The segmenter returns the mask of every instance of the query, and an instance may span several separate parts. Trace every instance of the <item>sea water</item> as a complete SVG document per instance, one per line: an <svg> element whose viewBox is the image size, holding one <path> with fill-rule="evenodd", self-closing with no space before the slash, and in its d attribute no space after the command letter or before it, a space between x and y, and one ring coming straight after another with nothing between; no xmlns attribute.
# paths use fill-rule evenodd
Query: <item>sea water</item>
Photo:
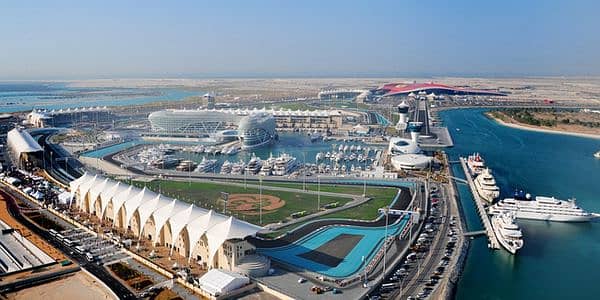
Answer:
<svg viewBox="0 0 600 300"><path fill-rule="evenodd" d="M477 238L472 241L463 273L457 288L456 299L597 299L600 294L598 279L600 272L600 222L580 223L565 223L517 220L524 234L524 247L514 256L503 250L489 251L486 238ZM600 212L600 160L593 157L593 153L600 150L600 140L564 135L535 132L505 127L486 117L483 109L444 110L439 115L451 132L455 147L448 150L450 160L457 161L459 155L464 156L478 151L492 170L501 190L501 197L511 196L515 189L521 189L534 195L554 196L561 199L576 198L578 205L591 212ZM457 184L466 216L469 230L480 230L481 226L467 185ZM461 165L453 164L453 172L462 178Z"/></svg>

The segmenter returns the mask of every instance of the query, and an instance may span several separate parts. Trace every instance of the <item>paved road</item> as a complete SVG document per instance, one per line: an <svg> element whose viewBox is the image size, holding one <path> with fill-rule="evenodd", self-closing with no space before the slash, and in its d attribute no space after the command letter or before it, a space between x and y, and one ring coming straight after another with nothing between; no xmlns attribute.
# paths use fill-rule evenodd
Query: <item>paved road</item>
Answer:
<svg viewBox="0 0 600 300"><path fill-rule="evenodd" d="M17 211L11 211L11 214L22 224L30 230L41 237L63 253L72 260L77 262L80 266L92 274L107 285L112 291L122 299L137 299L133 293L119 281L111 276L110 274L103 266L88 262L84 255L78 254L70 248L51 237L48 232L34 225L25 218ZM38 208L38 206L15 192L4 186L1 186L0 193L9 201L14 201L14 199L18 199L30 207L34 208Z"/></svg>

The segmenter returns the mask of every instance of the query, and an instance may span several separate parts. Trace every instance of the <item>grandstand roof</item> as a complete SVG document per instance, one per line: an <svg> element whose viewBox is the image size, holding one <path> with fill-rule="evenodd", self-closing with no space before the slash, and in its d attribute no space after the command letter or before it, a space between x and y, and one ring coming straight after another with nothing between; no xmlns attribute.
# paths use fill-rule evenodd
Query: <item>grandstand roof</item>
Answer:
<svg viewBox="0 0 600 300"><path fill-rule="evenodd" d="M472 89L465 87L457 87L441 84L430 82L432 83L412 83L408 84L404 83L392 83L386 84L378 89L385 92L384 96L390 96L408 94L416 92L424 91L439 90L447 91L453 94L469 94L490 95L505 96L506 94L493 90Z"/></svg>
<svg viewBox="0 0 600 300"><path fill-rule="evenodd" d="M43 151L42 147L39 145L27 131L15 128L11 130L7 133L7 144L10 149L19 157L22 153L28 153L39 152Z"/></svg>
<svg viewBox="0 0 600 300"><path fill-rule="evenodd" d="M125 228L131 224L134 215L138 213L140 221L139 236L142 232L147 221L152 218L155 224L153 237L156 242L164 226L169 225L172 234L170 244L175 245L178 238L185 228L190 245L195 245L204 235L207 239L211 259L225 240L232 239L242 239L248 236L254 235L263 228L258 226L224 215L155 193L145 188L139 189L121 182L117 183L102 176L85 173L84 175L70 183L71 193L78 196L76 200L79 206L86 209L82 199L87 194L98 199L90 198L91 202L100 200L103 215L108 203L112 201L113 209L113 220L117 220L119 212L123 207L125 214L125 223L119 225ZM89 204L89 212L94 210L93 204ZM191 256L191 249L187 256Z"/></svg>

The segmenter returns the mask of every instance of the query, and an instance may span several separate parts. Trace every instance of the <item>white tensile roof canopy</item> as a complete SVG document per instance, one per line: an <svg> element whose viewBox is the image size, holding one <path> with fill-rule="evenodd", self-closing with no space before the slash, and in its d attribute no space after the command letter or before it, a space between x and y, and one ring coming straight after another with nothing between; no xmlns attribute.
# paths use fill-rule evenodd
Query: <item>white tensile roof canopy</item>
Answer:
<svg viewBox="0 0 600 300"><path fill-rule="evenodd" d="M209 258L212 259L217 251L226 240L233 239L242 239L248 236L253 236L263 228L211 210L209 210L155 193L146 188L140 189L122 182L117 182L98 175L86 174L69 183L72 195L78 195L80 199L76 199L76 204L85 209L89 209L88 213L94 210L94 201L100 201L102 218L109 204L112 203L112 220L117 220L120 212L123 208L125 215L124 224L118 224L124 228L129 227L136 212L139 216L140 225L136 234L141 235L148 219L153 218L155 226L153 240L157 243L161 230L168 224L171 230L171 240L166 242L174 246L180 234L186 230L191 248L205 235L208 242ZM86 207L82 200L88 192L91 199L90 207ZM187 255L191 258L192 248Z"/></svg>
<svg viewBox="0 0 600 300"><path fill-rule="evenodd" d="M7 133L7 144L10 149L19 156L23 153L43 152L42 148L33 138L27 131L21 130L14 128Z"/></svg>

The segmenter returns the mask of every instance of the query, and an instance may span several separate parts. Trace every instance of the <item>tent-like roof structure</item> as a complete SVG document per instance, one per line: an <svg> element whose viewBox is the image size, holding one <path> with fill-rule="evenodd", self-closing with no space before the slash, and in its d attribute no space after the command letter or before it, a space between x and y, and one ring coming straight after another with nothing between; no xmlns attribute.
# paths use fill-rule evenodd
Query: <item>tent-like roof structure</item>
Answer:
<svg viewBox="0 0 600 300"><path fill-rule="evenodd" d="M43 150L42 148L33 138L27 131L14 128L7 133L7 145L13 153L14 152L18 157L23 153L27 153L42 152Z"/></svg>
<svg viewBox="0 0 600 300"><path fill-rule="evenodd" d="M222 295L239 288L249 283L249 278L239 274L233 272L227 271L220 269L212 269L198 279L199 284L201 288L210 294L214 296Z"/></svg>
<svg viewBox="0 0 600 300"><path fill-rule="evenodd" d="M76 204L92 212L96 201L100 201L101 211L101 217L105 216L108 205L112 203L112 219L117 221L122 211L125 216L124 224L112 224L126 228L132 224L135 215L139 216L139 227L136 233L139 237L144 231L144 227L151 217L154 222L154 242L158 242L162 229L168 225L171 231L171 240L165 242L174 246L179 236L186 232L190 247L188 257L190 257L194 247L202 237L207 237L209 257L211 259L226 240L233 239L241 239L255 234L262 229L261 227L209 210L155 193L146 188L140 189L124 183L111 180L99 175L86 174L70 183L71 194L77 197ZM87 195L90 202L88 207L83 200Z"/></svg>

